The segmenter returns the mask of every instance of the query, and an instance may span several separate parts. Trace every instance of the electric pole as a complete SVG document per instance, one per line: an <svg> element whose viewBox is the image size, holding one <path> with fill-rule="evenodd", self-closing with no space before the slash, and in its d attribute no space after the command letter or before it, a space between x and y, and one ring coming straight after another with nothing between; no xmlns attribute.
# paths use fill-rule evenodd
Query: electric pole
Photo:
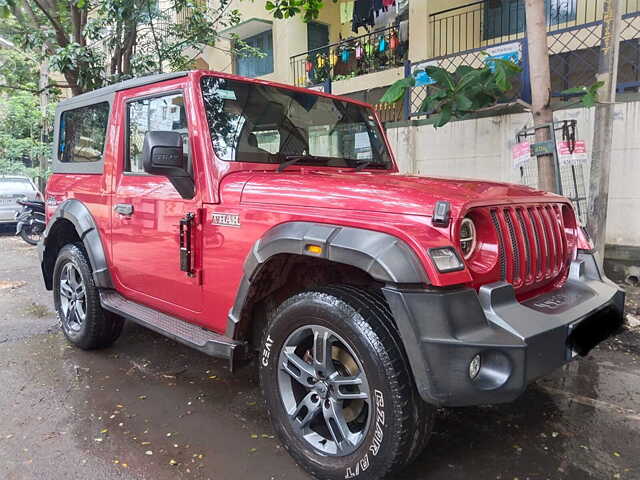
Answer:
<svg viewBox="0 0 640 480"><path fill-rule="evenodd" d="M621 5L619 0L604 0L602 33L598 72L595 80L605 82L599 93L599 100L595 108L594 135L590 173L588 213L588 229L593 241L601 268L603 263L606 238L606 226L612 145L613 126L617 80L619 48L619 41L621 26Z"/></svg>
<svg viewBox="0 0 640 480"><path fill-rule="evenodd" d="M48 129L47 119L47 115L49 100L49 62L46 56L45 48L43 47L42 59L40 65L39 79L40 99L40 106L42 118L42 122L40 134L40 141L43 146L46 142ZM39 189L44 195L44 191L46 182L46 173L48 166L48 156L40 152L39 159L39 168L40 172L38 184Z"/></svg>
<svg viewBox="0 0 640 480"><path fill-rule="evenodd" d="M531 80L532 106L536 143L547 142L552 139L551 130L553 126L553 113L550 106L551 86L551 81L547 40L545 1L537 0L526 0L525 7L529 67ZM538 188L542 190L557 193L556 168L553 154L537 155L538 175Z"/></svg>

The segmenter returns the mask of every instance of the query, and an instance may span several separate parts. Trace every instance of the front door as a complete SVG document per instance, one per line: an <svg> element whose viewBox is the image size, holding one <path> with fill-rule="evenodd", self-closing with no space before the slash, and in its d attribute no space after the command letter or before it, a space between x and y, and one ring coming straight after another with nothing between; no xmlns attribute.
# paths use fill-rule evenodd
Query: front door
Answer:
<svg viewBox="0 0 640 480"><path fill-rule="evenodd" d="M201 205L200 195L198 191L193 199L183 199L167 178L144 173L142 161L142 151L145 134L150 131L177 131L184 137L184 155L190 156L191 152L187 121L187 108L182 91L175 91L161 96L131 98L125 104L125 146L122 158L116 172L115 194L112 203L112 250L115 278L124 295L133 300L184 318L196 318L202 307L202 290L197 276L190 276L181 270L180 255L180 221L189 213L196 214Z"/></svg>

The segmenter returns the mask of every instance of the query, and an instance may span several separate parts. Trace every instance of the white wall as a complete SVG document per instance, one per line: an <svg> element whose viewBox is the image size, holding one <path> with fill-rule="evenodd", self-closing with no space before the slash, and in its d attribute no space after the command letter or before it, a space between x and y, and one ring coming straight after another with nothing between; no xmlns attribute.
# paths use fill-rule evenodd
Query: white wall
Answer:
<svg viewBox="0 0 640 480"><path fill-rule="evenodd" d="M525 125L532 126L531 114L521 113L454 122L436 130L430 125L390 128L388 134L398 162L402 171L421 175L448 176L516 182L520 179L518 173L512 166L510 150L515 140L515 133ZM607 243L640 246L640 101L619 103L616 107L607 233ZM584 139L590 153L593 136L594 109L577 108L555 112L555 120L578 119L577 139ZM588 168L584 184L588 187Z"/></svg>

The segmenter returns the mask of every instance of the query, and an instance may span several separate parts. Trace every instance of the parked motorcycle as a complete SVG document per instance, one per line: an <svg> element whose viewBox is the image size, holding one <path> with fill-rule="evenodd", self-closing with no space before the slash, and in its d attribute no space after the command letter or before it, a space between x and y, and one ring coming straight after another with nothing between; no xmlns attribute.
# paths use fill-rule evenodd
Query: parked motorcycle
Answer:
<svg viewBox="0 0 640 480"><path fill-rule="evenodd" d="M20 235L24 241L31 245L36 245L40 240L45 229L46 222L45 217L45 211L44 202L38 201L19 200L16 202L22 206L22 210L16 213L16 219L17 223L16 230L16 235Z"/></svg>

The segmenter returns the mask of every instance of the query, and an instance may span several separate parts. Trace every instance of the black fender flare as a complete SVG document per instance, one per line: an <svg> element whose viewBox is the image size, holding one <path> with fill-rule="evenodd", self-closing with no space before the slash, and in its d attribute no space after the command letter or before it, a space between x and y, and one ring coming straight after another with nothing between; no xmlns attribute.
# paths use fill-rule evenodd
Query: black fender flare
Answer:
<svg viewBox="0 0 640 480"><path fill-rule="evenodd" d="M294 222L281 223L267 231L263 237L256 241L244 264L244 273L233 305L229 313L226 334L229 338L235 338L252 282L262 266L273 256L284 253L311 256L353 266L366 272L375 279L386 284L429 284L429 279L420 261L414 251L402 240L390 234L367 229L311 222ZM316 245L322 247L322 253L316 254L307 250L307 245Z"/></svg>
<svg viewBox="0 0 640 480"><path fill-rule="evenodd" d="M52 278L55 261L53 255L57 253L56 247L60 247L55 241L52 245L51 231L56 232L58 222L63 219L69 221L74 227L77 234L85 248L92 268L94 282L97 288L114 288L108 268L108 264L104 249L95 220L86 205L76 199L68 199L60 204L47 224L42 240L37 247L43 275L47 289L52 289Z"/></svg>

